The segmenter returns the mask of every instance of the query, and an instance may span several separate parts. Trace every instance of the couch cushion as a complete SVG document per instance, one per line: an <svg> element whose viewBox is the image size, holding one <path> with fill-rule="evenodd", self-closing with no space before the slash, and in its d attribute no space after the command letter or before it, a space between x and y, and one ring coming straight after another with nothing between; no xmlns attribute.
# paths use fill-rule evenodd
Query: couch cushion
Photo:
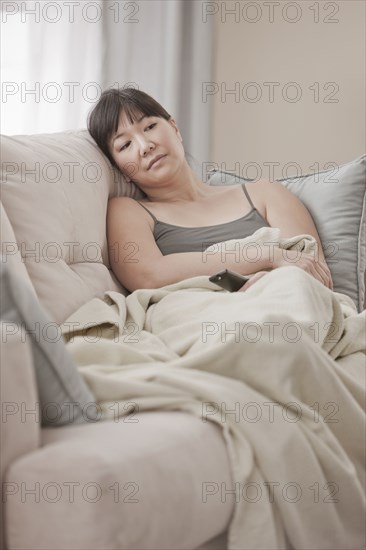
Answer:
<svg viewBox="0 0 366 550"><path fill-rule="evenodd" d="M39 397L42 425L60 426L71 423L81 423L98 419L98 412L93 395L81 377L65 345L63 337L59 327L48 315L30 288L7 264L0 262L0 318L2 322L16 328L21 335L22 340L30 342ZM35 409L35 402L31 409Z"/></svg>
<svg viewBox="0 0 366 550"><path fill-rule="evenodd" d="M318 231L324 250L325 257L332 275L335 291L348 295L355 303L360 312L365 306L366 232L366 206L365 202L366 188L366 155L362 155L355 160L340 166L334 169L278 180L299 198L305 205L311 214ZM210 173L208 183L212 185L227 185L236 184L241 181L254 181L234 174L215 170Z"/></svg>
<svg viewBox="0 0 366 550"><path fill-rule="evenodd" d="M1 188L1 198L15 234L20 253L35 289L42 303L57 322L61 323L76 309L93 297L101 297L106 290L126 291L119 283L110 269L106 238L106 214L108 198L115 195L141 197L142 193L132 184L126 184L119 172L113 169L86 130L76 130L59 133L8 137L2 135L1 146L2 169Z"/></svg>
<svg viewBox="0 0 366 550"><path fill-rule="evenodd" d="M232 493L222 497L221 488L233 489L230 464L222 429L212 422L205 422L189 413L177 411L165 412L154 411L137 413L114 421L105 421L87 425L42 430L43 448L16 461L9 470L6 481L20 490L6 496L7 535L9 548L47 550L71 548L75 550L126 549L135 550L148 549L195 548L225 530L233 513L235 501ZM39 497L35 502L36 494L24 494L26 489L38 487ZM248 469L254 459L248 451Z"/></svg>

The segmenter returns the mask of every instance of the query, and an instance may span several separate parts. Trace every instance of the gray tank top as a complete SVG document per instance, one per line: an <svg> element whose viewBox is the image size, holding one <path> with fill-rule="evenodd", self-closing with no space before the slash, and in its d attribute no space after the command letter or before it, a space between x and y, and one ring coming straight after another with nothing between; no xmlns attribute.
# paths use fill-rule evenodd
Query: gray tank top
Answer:
<svg viewBox="0 0 366 550"><path fill-rule="evenodd" d="M231 239L248 237L261 227L265 226L269 227L267 220L262 216L254 206L246 189L243 183L242 188L252 208L252 210L244 216L233 221L215 225L199 227L183 227L163 222L157 219L143 204L139 203L152 217L155 223L153 233L156 243L163 255L185 252L202 252L211 245Z"/></svg>

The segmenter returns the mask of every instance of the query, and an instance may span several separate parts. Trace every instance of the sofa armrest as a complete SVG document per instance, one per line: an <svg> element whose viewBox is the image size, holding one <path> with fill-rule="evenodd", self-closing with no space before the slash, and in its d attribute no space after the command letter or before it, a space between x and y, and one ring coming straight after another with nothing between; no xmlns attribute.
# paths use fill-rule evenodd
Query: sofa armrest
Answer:
<svg viewBox="0 0 366 550"><path fill-rule="evenodd" d="M0 320L0 397L1 401L0 418L0 481L2 489L8 467L15 459L36 449L40 446L40 438L41 432L39 404L30 341L25 339L25 334L18 325ZM3 505L0 498L0 532L4 534L3 524ZM5 540L0 540L1 548L5 548Z"/></svg>

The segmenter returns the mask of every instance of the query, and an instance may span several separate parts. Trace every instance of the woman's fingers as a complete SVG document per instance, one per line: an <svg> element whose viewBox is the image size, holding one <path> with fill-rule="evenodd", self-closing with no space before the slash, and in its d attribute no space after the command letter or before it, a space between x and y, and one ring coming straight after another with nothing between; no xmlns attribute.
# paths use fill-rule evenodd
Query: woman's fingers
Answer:
<svg viewBox="0 0 366 550"><path fill-rule="evenodd" d="M317 262L306 263L308 264L302 268L313 276L328 288L333 289L333 283L330 271L326 263L321 261ZM239 292L244 292L247 290L261 278L265 275L269 273L268 271L260 271L253 275L239 290Z"/></svg>
<svg viewBox="0 0 366 550"><path fill-rule="evenodd" d="M326 264L325 260L317 260L311 255L306 253L302 253L299 262L298 266L313 276L328 288L333 289L333 283L328 265Z"/></svg>

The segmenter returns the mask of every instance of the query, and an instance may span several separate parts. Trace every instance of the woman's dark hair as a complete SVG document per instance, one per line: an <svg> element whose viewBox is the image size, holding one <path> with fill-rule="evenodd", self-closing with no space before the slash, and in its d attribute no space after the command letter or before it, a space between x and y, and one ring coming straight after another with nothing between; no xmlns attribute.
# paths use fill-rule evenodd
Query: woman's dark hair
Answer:
<svg viewBox="0 0 366 550"><path fill-rule="evenodd" d="M142 115L160 117L170 121L171 116L156 100L144 92L134 88L106 89L102 94L98 102L89 114L87 124L89 132L99 147L108 158L114 167L116 165L109 148L109 143L112 136L118 129L120 116L123 111L132 125Z"/></svg>

